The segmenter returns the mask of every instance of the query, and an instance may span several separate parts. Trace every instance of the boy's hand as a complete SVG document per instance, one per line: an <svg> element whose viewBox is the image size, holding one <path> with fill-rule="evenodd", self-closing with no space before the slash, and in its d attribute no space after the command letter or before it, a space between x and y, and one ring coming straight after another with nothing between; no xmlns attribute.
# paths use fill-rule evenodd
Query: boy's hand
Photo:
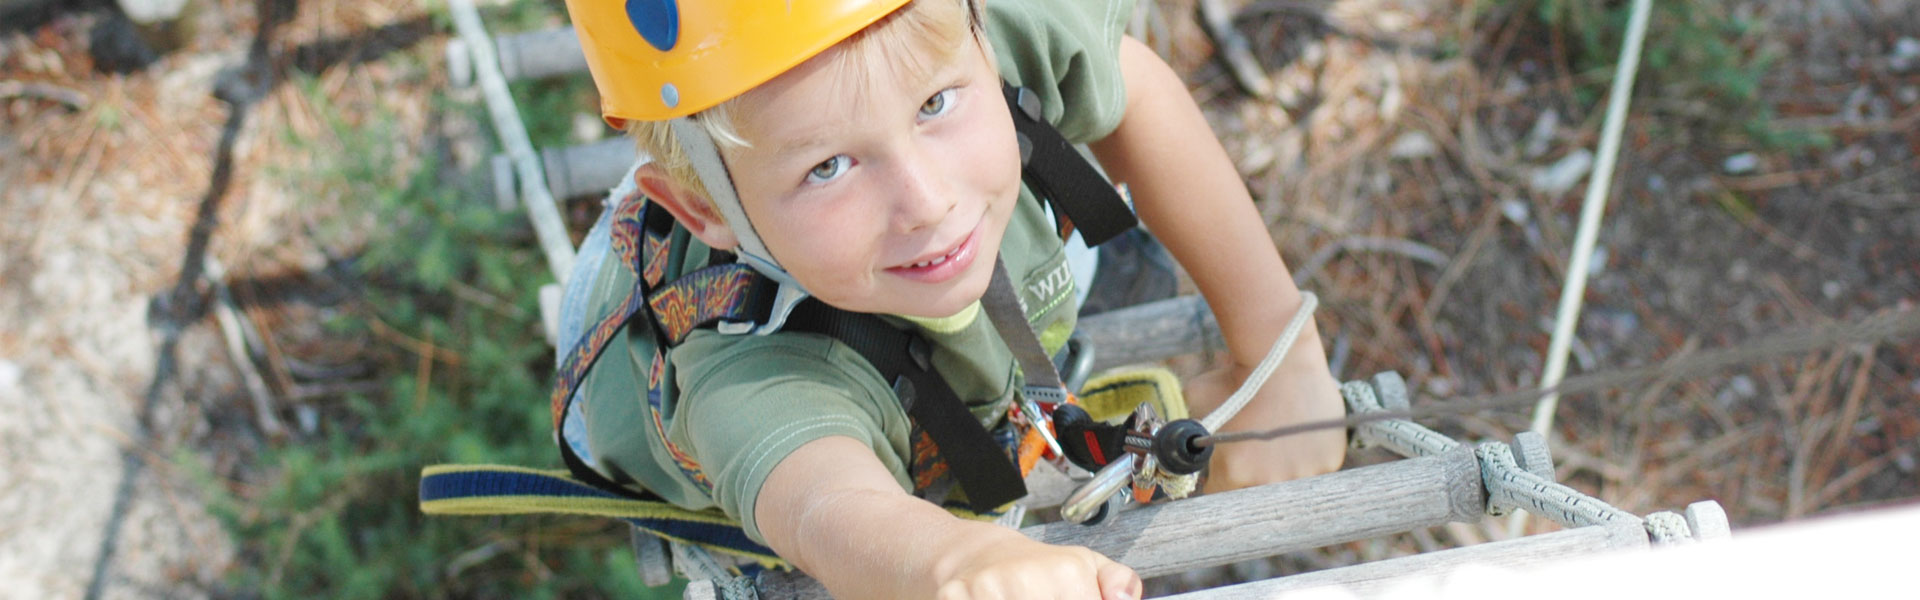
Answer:
<svg viewBox="0 0 1920 600"><path fill-rule="evenodd" d="M1221 431L1226 432L1266 430L1298 423L1344 417L1346 409L1314 335L1303 335L1258 393ZM1216 446L1203 492L1211 493L1306 477L1338 470L1345 457L1346 431L1336 428L1267 440L1239 442ZM1184 385L1185 396L1196 419L1206 416L1237 390L1252 370L1248 367L1232 366L1209 371Z"/></svg>
<svg viewBox="0 0 1920 600"><path fill-rule="evenodd" d="M1130 600L1142 596L1142 582L1133 570L1085 547L1048 545L1029 539L1015 531L983 523L967 523L981 526L970 535L958 551L948 555L936 569L937 598L941 600L984 600L1026 598L1052 598Z"/></svg>
<svg viewBox="0 0 1920 600"><path fill-rule="evenodd" d="M1132 570L1086 548L1047 545L992 523L959 519L937 505L905 493L865 443L846 436L830 436L804 444L774 468L755 503L760 525L770 547L825 585L835 598L916 598L967 599L1072 598L1082 600L1130 600L1142 594L1141 580Z"/></svg>

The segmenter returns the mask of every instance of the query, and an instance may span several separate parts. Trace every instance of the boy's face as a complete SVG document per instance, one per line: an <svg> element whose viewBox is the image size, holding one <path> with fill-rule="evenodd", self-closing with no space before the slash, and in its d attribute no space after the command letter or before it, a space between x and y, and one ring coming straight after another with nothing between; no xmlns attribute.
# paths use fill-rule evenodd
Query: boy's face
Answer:
<svg viewBox="0 0 1920 600"><path fill-rule="evenodd" d="M851 311L937 317L953 315L983 295L1020 188L1018 148L998 76L976 37L966 36L967 46L920 70L891 65L867 69L836 69L831 56L845 47L829 50L762 86L736 115L736 126L752 147L723 150L744 208L769 251L810 293L831 305Z"/></svg>

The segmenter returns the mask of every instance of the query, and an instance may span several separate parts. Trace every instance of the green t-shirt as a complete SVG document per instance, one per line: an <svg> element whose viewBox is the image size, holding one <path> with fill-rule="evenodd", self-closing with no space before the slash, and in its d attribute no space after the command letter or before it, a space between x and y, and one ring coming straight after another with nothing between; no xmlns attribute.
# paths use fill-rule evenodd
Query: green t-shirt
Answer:
<svg viewBox="0 0 1920 600"><path fill-rule="evenodd" d="M773 467L801 445L828 436L844 436L866 443L906 490L911 491L912 425L889 386L853 348L818 334L783 332L762 336L721 334L707 328L694 333L657 365L652 338L622 330L580 384L576 401L592 466L615 481L642 488L684 508L719 510L740 521L751 538L763 542L752 512L760 489ZM1118 125L1126 102L1116 51L1133 0L1021 0L986 3L986 28L1004 79L1039 94L1046 118L1076 144L1101 139ZM1074 285L1051 219L1024 186L999 252L1048 351L1057 350L1072 329L1077 308ZM1019 383L1014 359L976 305L952 318L937 320L891 319L902 327L915 327L931 343L936 369L989 428L1000 422ZM616 260L605 260L587 287L586 315L609 315L632 287L635 276ZM708 249L677 228L672 244L685 249L679 264L668 267L667 279L705 265ZM660 393L648 393L650 375L666 383Z"/></svg>

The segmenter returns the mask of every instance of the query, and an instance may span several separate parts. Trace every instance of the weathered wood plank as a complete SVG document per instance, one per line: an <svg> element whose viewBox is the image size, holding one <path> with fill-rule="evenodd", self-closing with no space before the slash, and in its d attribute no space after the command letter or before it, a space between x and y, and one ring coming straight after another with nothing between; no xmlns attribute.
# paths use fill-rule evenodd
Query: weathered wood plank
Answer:
<svg viewBox="0 0 1920 600"><path fill-rule="evenodd" d="M1073 479L1066 473L1055 467L1050 463L1043 461L1038 464L1025 480L1030 494L1018 502L1031 511L1040 511L1059 507L1083 481Z"/></svg>
<svg viewBox="0 0 1920 600"><path fill-rule="evenodd" d="M1205 301L1200 296L1184 296L1092 315L1079 320L1078 328L1092 340L1095 351L1094 371L1123 365L1152 362L1175 356L1197 353L1205 349L1221 350L1225 347L1218 325Z"/></svg>
<svg viewBox="0 0 1920 600"><path fill-rule="evenodd" d="M1192 498L1121 513L1108 524L1090 527L1065 523L1053 523L1022 529L1023 534L1048 543L1086 546L1133 568L1144 578L1396 533L1450 522L1478 520L1484 514L1484 499L1477 462L1470 448L1464 447L1448 454L1399 461L1348 470L1312 478ZM829 598L823 587L801 573L768 573L761 577L760 588L768 598Z"/></svg>
<svg viewBox="0 0 1920 600"><path fill-rule="evenodd" d="M1478 464L1469 448L1439 456L1405 460L1332 473L1328 475L1168 503L1123 513L1110 525L1089 527L1065 523L1051 523L1022 530L1030 536L1054 544L1087 546L1132 567L1147 577L1379 536L1454 521L1478 520L1484 511Z"/></svg>
<svg viewBox="0 0 1920 600"><path fill-rule="evenodd" d="M1569 557L1619 550L1646 550L1650 545L1645 531L1628 524L1579 528L1497 542L1475 545L1272 579L1198 591L1167 597L1182 600L1251 600L1271 598L1283 592L1335 585L1363 598L1378 596L1403 578L1438 575L1466 565L1523 566Z"/></svg>
<svg viewBox="0 0 1920 600"><path fill-rule="evenodd" d="M591 196L603 196L612 188L620 184L621 179L640 157L637 142L627 136L617 136L596 142L556 149L542 149L540 153L550 192L557 199Z"/></svg>
<svg viewBox="0 0 1920 600"><path fill-rule="evenodd" d="M549 195L558 201L579 197L602 196L621 183L621 179L641 156L635 142L623 135L595 142L556 148L539 149L540 162L544 171ZM497 154L490 158L491 178L495 202L505 210L520 203L517 176L507 155Z"/></svg>
<svg viewBox="0 0 1920 600"><path fill-rule="evenodd" d="M544 78L587 71L586 60L579 41L572 27L559 27L550 29L523 32L500 36L496 40L501 71L507 81Z"/></svg>
<svg viewBox="0 0 1920 600"><path fill-rule="evenodd" d="M500 74L493 44L472 0L449 0L448 7L460 37L472 55L475 75L484 96L495 131L514 164L524 206L553 276L557 282L564 284L571 272L575 251L558 209L547 192L544 177L525 127L505 80Z"/></svg>

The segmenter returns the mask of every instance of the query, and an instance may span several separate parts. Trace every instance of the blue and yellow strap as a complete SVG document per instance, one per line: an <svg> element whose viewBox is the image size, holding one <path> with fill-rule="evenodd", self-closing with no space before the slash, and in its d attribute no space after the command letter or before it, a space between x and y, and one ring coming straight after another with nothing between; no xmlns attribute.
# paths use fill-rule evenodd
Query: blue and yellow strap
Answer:
<svg viewBox="0 0 1920 600"><path fill-rule="evenodd" d="M678 543L694 545L712 551L751 559L766 568L787 568L787 564L770 549L749 539L737 522L717 512L687 510L663 501L630 498L600 489L572 477L566 470L544 470L502 465L433 465L423 468L419 486L420 508L426 515L568 514L620 518L651 534Z"/></svg>

